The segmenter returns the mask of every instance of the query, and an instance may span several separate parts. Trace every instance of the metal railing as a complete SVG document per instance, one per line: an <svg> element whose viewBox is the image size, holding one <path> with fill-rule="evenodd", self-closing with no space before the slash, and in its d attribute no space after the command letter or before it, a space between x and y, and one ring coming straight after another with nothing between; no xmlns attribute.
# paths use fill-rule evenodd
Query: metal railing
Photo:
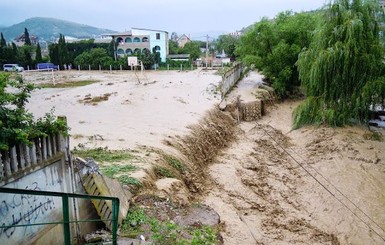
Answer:
<svg viewBox="0 0 385 245"><path fill-rule="evenodd" d="M89 222L112 221L112 244L116 245L117 243L118 215L119 215L119 199L115 197L97 196L78 194L57 192L43 191L21 189L17 189L5 188L0 187L0 193L28 195L48 196L53 197L61 197L62 201L62 215L63 219L62 221L41 223L13 225L4 225L0 226L0 229L7 229L12 228L29 226L46 225L63 225L64 229L64 245L71 245L71 231L70 224L72 223ZM95 199L102 200L110 200L112 203L112 218L109 220L94 219L82 220L70 220L70 215L69 198Z"/></svg>

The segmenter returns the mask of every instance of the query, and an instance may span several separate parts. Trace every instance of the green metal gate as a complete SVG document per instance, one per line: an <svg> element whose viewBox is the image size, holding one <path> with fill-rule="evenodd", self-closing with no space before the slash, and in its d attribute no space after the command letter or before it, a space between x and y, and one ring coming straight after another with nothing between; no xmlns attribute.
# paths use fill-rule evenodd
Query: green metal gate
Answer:
<svg viewBox="0 0 385 245"><path fill-rule="evenodd" d="M62 203L62 214L63 220L55 222L53 222L26 224L8 226L4 225L0 226L0 229L6 229L16 227L34 226L41 225L46 225L59 224L63 225L64 229L64 245L71 245L71 232L70 225L71 223L90 222L102 222L110 221L112 224L112 244L115 245L117 244L118 215L119 213L119 199L115 197L97 196L68 193L57 192L43 191L20 189L16 189L6 188L0 187L0 193L28 195L48 196L53 197L61 197ZM69 203L69 198L77 198L93 200L95 199L100 200L106 200L112 202L112 218L109 220L96 219L80 220L70 220Z"/></svg>

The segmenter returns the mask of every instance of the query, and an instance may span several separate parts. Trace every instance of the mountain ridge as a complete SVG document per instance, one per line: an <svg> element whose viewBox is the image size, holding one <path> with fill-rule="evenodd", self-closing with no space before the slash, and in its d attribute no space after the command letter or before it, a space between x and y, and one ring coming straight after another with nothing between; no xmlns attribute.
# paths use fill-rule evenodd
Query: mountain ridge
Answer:
<svg viewBox="0 0 385 245"><path fill-rule="evenodd" d="M6 27L0 27L0 32L3 32L4 37L7 41L11 41L18 36L24 33L24 28L27 28L30 35L38 36L39 40L46 41L54 41L62 34L67 37L80 38L95 38L100 36L103 34L116 32L116 31L107 29L99 28L88 25L73 22L49 17L32 17L34 18L29 18L19 23Z"/></svg>

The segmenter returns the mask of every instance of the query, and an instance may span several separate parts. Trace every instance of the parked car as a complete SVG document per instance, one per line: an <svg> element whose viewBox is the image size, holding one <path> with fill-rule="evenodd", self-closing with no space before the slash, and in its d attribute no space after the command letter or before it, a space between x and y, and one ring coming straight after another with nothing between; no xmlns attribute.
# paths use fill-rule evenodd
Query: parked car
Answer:
<svg viewBox="0 0 385 245"><path fill-rule="evenodd" d="M54 63L38 63L37 66L37 70L58 70L58 66L53 64Z"/></svg>
<svg viewBox="0 0 385 245"><path fill-rule="evenodd" d="M3 67L3 71L8 72L12 72L12 71L16 72L20 72L24 71L24 68L21 66L17 64L4 64Z"/></svg>

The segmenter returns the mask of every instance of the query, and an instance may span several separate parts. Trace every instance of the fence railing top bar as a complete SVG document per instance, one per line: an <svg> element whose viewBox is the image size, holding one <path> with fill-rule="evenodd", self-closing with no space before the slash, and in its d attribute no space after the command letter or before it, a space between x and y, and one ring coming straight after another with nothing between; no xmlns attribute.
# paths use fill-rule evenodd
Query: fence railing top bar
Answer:
<svg viewBox="0 0 385 245"><path fill-rule="evenodd" d="M107 200L115 201L119 202L119 199L116 197L102 196L98 196L81 194L69 193L60 192L44 191L38 190L18 189L0 187L0 193L19 194L39 195L42 196L52 196L61 197L66 196L72 198L92 199Z"/></svg>

